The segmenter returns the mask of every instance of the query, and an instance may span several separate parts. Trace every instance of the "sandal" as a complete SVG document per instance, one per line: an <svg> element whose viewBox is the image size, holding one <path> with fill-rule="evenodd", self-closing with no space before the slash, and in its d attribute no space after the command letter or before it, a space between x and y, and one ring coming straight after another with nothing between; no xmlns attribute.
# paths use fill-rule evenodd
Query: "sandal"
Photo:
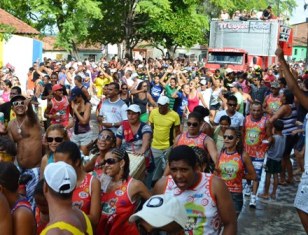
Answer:
<svg viewBox="0 0 308 235"><path fill-rule="evenodd" d="M294 179L290 180L287 179L286 182L288 184L294 184Z"/></svg>
<svg viewBox="0 0 308 235"><path fill-rule="evenodd" d="M278 185L287 186L287 182L285 181L280 181L279 180Z"/></svg>
<svg viewBox="0 0 308 235"><path fill-rule="evenodd" d="M271 194L270 196L272 200L276 200L276 194Z"/></svg>

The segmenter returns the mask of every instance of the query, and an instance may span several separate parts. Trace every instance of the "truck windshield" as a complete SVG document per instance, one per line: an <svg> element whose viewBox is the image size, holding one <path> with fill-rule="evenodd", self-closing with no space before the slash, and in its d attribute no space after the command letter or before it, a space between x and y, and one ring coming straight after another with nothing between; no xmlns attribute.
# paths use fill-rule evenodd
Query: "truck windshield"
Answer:
<svg viewBox="0 0 308 235"><path fill-rule="evenodd" d="M241 53L220 52L219 52L209 52L208 57L208 63L231 64L242 64L243 60L243 54Z"/></svg>

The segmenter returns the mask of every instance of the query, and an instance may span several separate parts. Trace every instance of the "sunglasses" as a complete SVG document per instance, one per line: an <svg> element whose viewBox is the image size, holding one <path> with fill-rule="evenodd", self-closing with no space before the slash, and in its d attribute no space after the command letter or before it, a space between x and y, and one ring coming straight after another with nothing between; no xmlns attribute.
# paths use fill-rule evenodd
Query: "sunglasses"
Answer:
<svg viewBox="0 0 308 235"><path fill-rule="evenodd" d="M105 160L100 164L104 166L104 165L108 164L109 165L113 165L121 161L121 159L117 158L110 158Z"/></svg>
<svg viewBox="0 0 308 235"><path fill-rule="evenodd" d="M14 107L19 106L24 106L25 102L23 101L16 101L12 102L12 104Z"/></svg>
<svg viewBox="0 0 308 235"><path fill-rule="evenodd" d="M127 90L129 88L122 88L122 90Z"/></svg>
<svg viewBox="0 0 308 235"><path fill-rule="evenodd" d="M232 140L235 138L233 135L223 135L224 140L225 139Z"/></svg>
<svg viewBox="0 0 308 235"><path fill-rule="evenodd" d="M236 107L238 105L236 104L232 104L228 103L227 105L231 106L232 107Z"/></svg>
<svg viewBox="0 0 308 235"><path fill-rule="evenodd" d="M112 141L113 139L113 137L109 135L99 135L98 138L99 140Z"/></svg>
<svg viewBox="0 0 308 235"><path fill-rule="evenodd" d="M45 138L48 140L46 141L50 143L54 141L58 143L59 143L63 142L63 138L61 137L54 137L56 138L50 137Z"/></svg>
<svg viewBox="0 0 308 235"><path fill-rule="evenodd" d="M191 126L196 127L200 124L199 123L195 122L194 123L190 122L187 122L187 126L190 127Z"/></svg>

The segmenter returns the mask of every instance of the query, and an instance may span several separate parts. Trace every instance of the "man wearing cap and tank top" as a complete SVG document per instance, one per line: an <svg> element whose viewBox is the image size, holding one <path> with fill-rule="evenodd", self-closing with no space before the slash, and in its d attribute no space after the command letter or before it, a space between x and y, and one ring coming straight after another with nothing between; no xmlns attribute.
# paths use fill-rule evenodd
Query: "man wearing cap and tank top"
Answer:
<svg viewBox="0 0 308 235"><path fill-rule="evenodd" d="M88 217L80 210L72 206L72 195L77 183L77 176L74 168L65 162L60 161L55 163L51 163L46 166L44 173L45 184L44 185L44 194L48 203L49 213L50 220L46 227L42 232L41 235L56 234L64 234L63 230L75 235L81 235L85 234L89 235L93 235L91 223Z"/></svg>

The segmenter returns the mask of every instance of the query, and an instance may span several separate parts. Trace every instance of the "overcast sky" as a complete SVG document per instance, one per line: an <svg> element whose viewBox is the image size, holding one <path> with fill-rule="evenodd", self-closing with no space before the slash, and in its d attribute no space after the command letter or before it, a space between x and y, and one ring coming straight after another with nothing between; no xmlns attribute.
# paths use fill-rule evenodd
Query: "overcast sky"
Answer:
<svg viewBox="0 0 308 235"><path fill-rule="evenodd" d="M290 19L290 23L293 24L305 22L308 17L308 6L304 12L304 4L305 0L296 0L297 4L297 8L294 10L293 14ZM308 2L307 0L305 1Z"/></svg>

